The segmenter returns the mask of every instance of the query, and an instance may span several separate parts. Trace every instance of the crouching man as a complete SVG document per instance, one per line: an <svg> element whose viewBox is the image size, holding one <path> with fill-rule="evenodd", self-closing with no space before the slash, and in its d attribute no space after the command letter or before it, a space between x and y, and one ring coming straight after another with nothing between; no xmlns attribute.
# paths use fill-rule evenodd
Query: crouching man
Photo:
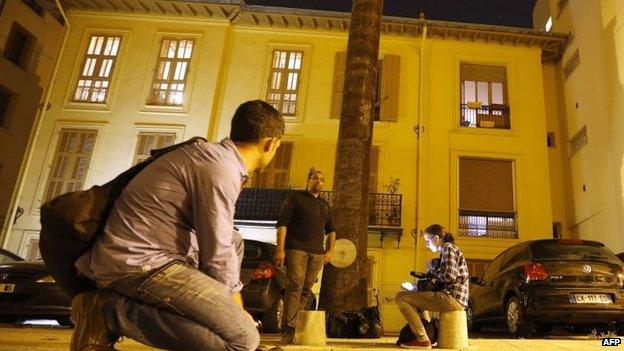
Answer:
<svg viewBox="0 0 624 351"><path fill-rule="evenodd" d="M242 239L233 235L233 220L236 201L249 173L262 169L270 162L279 146L285 123L279 112L265 102L257 100L244 103L238 107L232 119L230 137L216 143L203 142L188 145L167 153L150 164L132 180L117 199L103 231L92 247L76 263L77 269L95 282L101 291L78 295L72 302L72 318L76 325L71 342L71 350L80 351L112 350L117 337L126 336L153 347L172 350L255 350L259 343L259 334L251 317L243 309L241 296L240 267L242 256Z"/></svg>
<svg viewBox="0 0 624 351"><path fill-rule="evenodd" d="M440 252L440 259L439 266L430 272L436 277L441 285L441 291L409 291L399 292L395 298L400 311L407 320L411 330L416 336L415 340L403 343L399 346L406 348L431 349L431 343L426 333L425 328L417 311L419 309L425 309L421 317L430 322L429 311L436 311L445 312L463 310L467 309L469 296L469 274L465 258L462 253L454 243L454 238L451 233L445 232L443 227L437 223L426 228L423 234L425 245L435 252Z"/></svg>

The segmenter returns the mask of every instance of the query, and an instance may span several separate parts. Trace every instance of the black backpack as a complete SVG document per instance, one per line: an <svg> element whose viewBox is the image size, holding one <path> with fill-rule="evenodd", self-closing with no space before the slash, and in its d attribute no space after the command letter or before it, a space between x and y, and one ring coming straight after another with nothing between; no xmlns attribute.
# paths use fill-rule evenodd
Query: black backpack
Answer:
<svg viewBox="0 0 624 351"><path fill-rule="evenodd" d="M91 247L98 236L102 233L109 215L117 198L130 181L149 164L159 157L171 151L190 144L207 140L200 137L195 137L184 142L160 149L152 150L148 159L134 166L122 173L112 180L100 186L96 185L87 190L65 193L43 204L40 211L41 228L39 246L41 254L47 269L61 289L71 297L83 292L92 291L97 289L91 280L79 274L74 265L77 259Z"/></svg>
<svg viewBox="0 0 624 351"><path fill-rule="evenodd" d="M421 319L427 335L431 343L434 344L438 340L439 323L438 319L433 319L429 322L423 319ZM404 343L410 342L416 339L416 335L412 331L409 325L410 324L406 324L400 331L399 336L396 342L396 345L399 346Z"/></svg>

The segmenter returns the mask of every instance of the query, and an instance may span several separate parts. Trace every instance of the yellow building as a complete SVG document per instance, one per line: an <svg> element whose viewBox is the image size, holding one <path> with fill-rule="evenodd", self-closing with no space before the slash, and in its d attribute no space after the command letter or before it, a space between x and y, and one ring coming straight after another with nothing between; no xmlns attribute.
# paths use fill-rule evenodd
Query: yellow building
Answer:
<svg viewBox="0 0 624 351"><path fill-rule="evenodd" d="M561 159L557 160L557 172L564 176L560 188L565 191L567 207L565 211L570 236L602 242L616 253L624 251L624 184L624 88L624 2L619 0L584 1L580 0L538 0L534 10L534 26L539 29L570 33L570 38L559 64L544 65L544 80L548 114L558 116L560 133L558 145L563 151Z"/></svg>
<svg viewBox="0 0 624 351"><path fill-rule="evenodd" d="M20 192L20 181L23 177L30 159L28 151L34 143L42 110L47 104L43 103L49 92L48 88L54 74L58 55L65 34L64 21L54 6L46 7L34 1L0 1L0 86L0 227L5 234L14 220L23 214L23 208L17 206ZM30 246L25 242L21 253L27 254ZM33 255L37 252L36 244L33 248Z"/></svg>
<svg viewBox="0 0 624 351"><path fill-rule="evenodd" d="M199 135L216 141L229 134L229 121L237 105L248 99L266 99L282 110L287 120L285 142L268 172L254 177L252 186L268 188L303 188L310 165L325 171L328 181L326 188L331 191L349 20L348 14L303 10L267 8L227 2L142 1L112 0L99 7L95 2L62 1L71 27L60 58L58 74L51 87L50 110L45 113L18 203L25 211L23 216L3 232L4 247L20 253L38 240L38 209L42 202L60 193L102 183L144 158L151 149ZM404 323L390 299L413 269L422 269L431 256L417 234L430 223L440 223L456 234L474 273L502 250L523 240L553 237L553 222L566 226L562 189L558 186L563 166L551 171L552 160L561 160L561 149L547 148L547 132L558 132L556 115L548 101L555 93L550 85L551 66L541 64L556 61L566 36L522 29L402 18L383 17L380 49L378 106L371 174L371 186L373 210L369 237L370 285L379 295L386 330L397 330ZM402 199L398 211L384 202L393 179L401 180L395 195Z"/></svg>

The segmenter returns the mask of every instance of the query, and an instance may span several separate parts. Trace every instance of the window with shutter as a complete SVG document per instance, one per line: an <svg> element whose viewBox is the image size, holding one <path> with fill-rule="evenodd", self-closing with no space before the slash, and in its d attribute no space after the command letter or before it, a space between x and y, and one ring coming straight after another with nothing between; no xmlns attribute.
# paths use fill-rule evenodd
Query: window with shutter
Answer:
<svg viewBox="0 0 624 351"><path fill-rule="evenodd" d="M507 92L506 67L498 66L467 64L462 63L460 66L460 83L461 102L460 106L461 116L460 125L464 127L496 128L501 129L510 129L510 119Z"/></svg>
<svg viewBox="0 0 624 351"><path fill-rule="evenodd" d="M301 72L303 65L303 51L294 51L277 49L272 51L271 64L267 85L266 94L266 101L272 105L285 116L297 116L297 103L299 96L301 77Z"/></svg>
<svg viewBox="0 0 624 351"><path fill-rule="evenodd" d="M151 150L163 148L174 144L176 139L176 133L148 132L140 132L138 136L137 145L135 152L133 160L133 165L137 164L145 160L150 157Z"/></svg>
<svg viewBox="0 0 624 351"><path fill-rule="evenodd" d="M111 81L115 65L121 42L121 36L97 35L92 35L89 40L84 60L78 78L76 89L73 98L73 102L94 103L105 103L110 89Z"/></svg>
<svg viewBox="0 0 624 351"><path fill-rule="evenodd" d="M513 170L513 161L505 160L478 158L463 158L459 158L459 232L460 236L481 237L517 238L517 232L515 220L515 214Z"/></svg>
<svg viewBox="0 0 624 351"><path fill-rule="evenodd" d="M97 130L77 129L61 129L60 135L47 184L44 201L46 201L64 193L83 189L97 135Z"/></svg>
<svg viewBox="0 0 624 351"><path fill-rule="evenodd" d="M378 83L376 89L376 100L374 108L374 121L387 121L396 122L398 119L399 82L400 80L400 55L384 55L383 59L378 61L377 73L378 75ZM339 119L341 114L344 83L344 77L346 66L346 51L336 52L334 66L334 74L332 96L330 111L330 118L335 119Z"/></svg>
<svg viewBox="0 0 624 351"><path fill-rule="evenodd" d="M282 189L290 187L290 171L294 146L294 142L290 141L282 141L281 145L278 149L272 162L261 172L256 172L253 174L251 187L258 188L267 188Z"/></svg>
<svg viewBox="0 0 624 351"><path fill-rule="evenodd" d="M148 105L169 106L182 106L185 98L184 94L186 89L189 67L194 47L194 39L184 39L162 38L158 57L155 68L151 91L147 103Z"/></svg>

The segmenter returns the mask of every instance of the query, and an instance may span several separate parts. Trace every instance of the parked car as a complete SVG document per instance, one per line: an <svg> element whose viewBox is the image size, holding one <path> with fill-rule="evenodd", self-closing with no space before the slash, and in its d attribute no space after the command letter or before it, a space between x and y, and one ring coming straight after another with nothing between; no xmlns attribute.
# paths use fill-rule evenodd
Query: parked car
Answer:
<svg viewBox="0 0 624 351"><path fill-rule="evenodd" d="M499 254L487 267L481 277L471 277L471 294L467 312L469 330L478 331L483 324L505 322L508 330L515 337L529 337L535 330L539 333L549 333L555 324L577 326L602 323L615 325L620 333L624 330L624 269L623 264L616 255L599 242L579 240L538 240L520 243Z"/></svg>
<svg viewBox="0 0 624 351"><path fill-rule="evenodd" d="M45 318L55 319L62 325L72 325L69 316L70 312L71 298L61 291L46 269L43 261L25 261L21 258L5 250L0 250L0 318L6 322L12 322L26 318Z"/></svg>
<svg viewBox="0 0 624 351"><path fill-rule="evenodd" d="M56 319L61 325L68 326L72 325L69 315L70 314L71 298L61 291L54 280L49 274L42 260L32 261L25 261L18 256L8 251L0 249L0 320L11 322L27 318L45 318ZM245 307L249 313L261 321L265 332L281 332L284 307L283 298L285 283L285 269L279 269L272 263L275 250L275 244L251 240L245 240L245 252L242 265L241 280L245 285L241 293ZM315 296L308 304L307 309L314 309L316 305Z"/></svg>
<svg viewBox="0 0 624 351"><path fill-rule="evenodd" d="M250 313L262 323L262 329L264 332L275 333L281 331L284 311L284 302L283 300L286 281L286 274L285 269L276 267L273 263L273 259L276 246L271 243L245 239L245 252L241 272L241 281L245 284L241 293L246 310ZM313 294L305 309L315 309L316 305L316 298Z"/></svg>

